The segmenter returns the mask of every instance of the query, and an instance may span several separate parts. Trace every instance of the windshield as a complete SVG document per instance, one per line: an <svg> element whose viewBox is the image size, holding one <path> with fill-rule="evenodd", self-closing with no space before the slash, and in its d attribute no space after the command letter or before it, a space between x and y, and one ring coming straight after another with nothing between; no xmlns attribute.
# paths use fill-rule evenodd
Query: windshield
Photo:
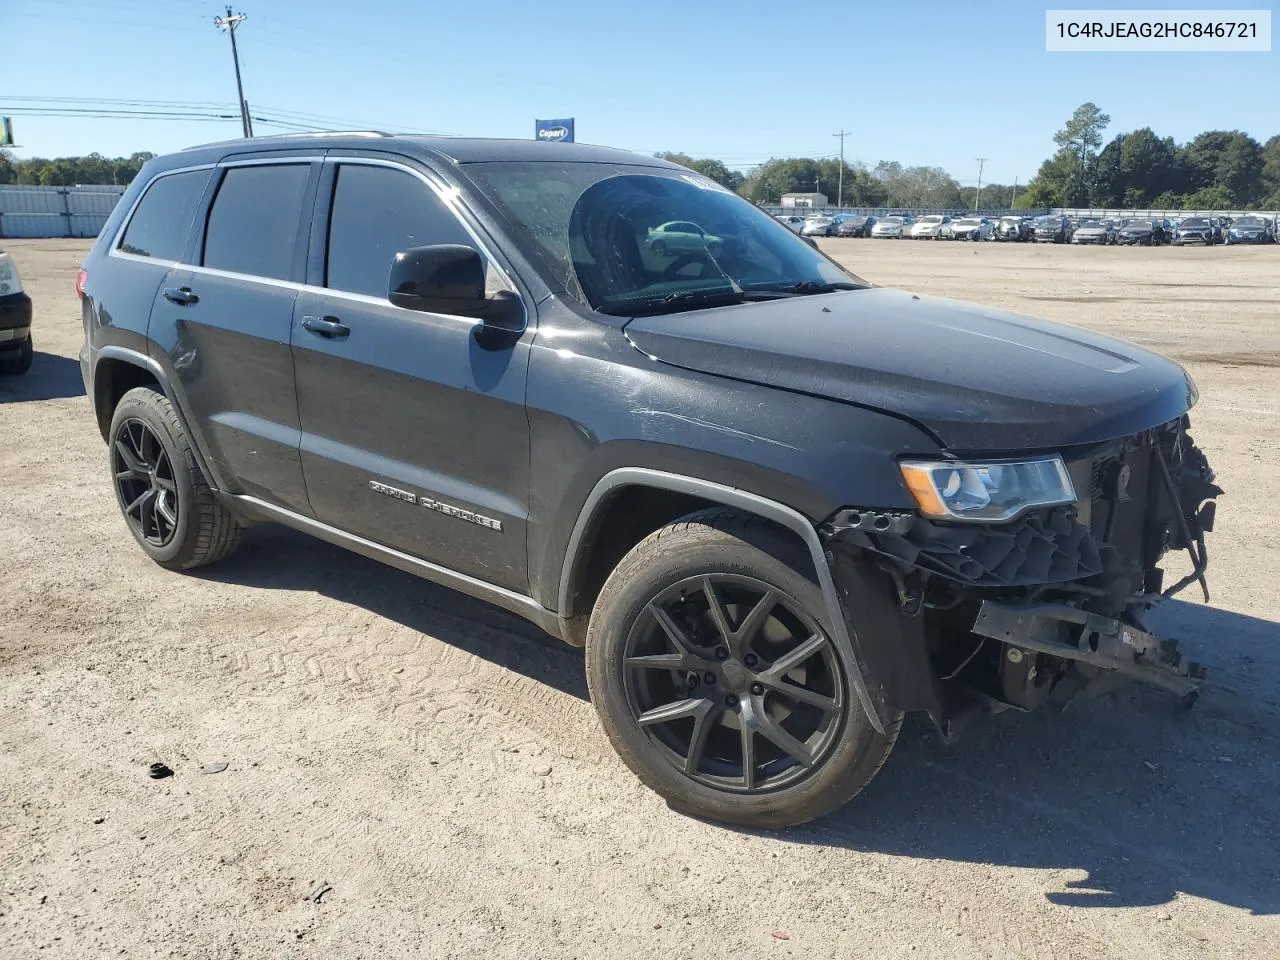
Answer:
<svg viewBox="0 0 1280 960"><path fill-rule="evenodd" d="M1208 222L1202 218L1189 218L1182 221L1182 226L1189 227L1203 227L1208 225Z"/></svg>
<svg viewBox="0 0 1280 960"><path fill-rule="evenodd" d="M976 227L981 225L981 221L979 219L967 218L955 221L956 226L969 227Z"/></svg>
<svg viewBox="0 0 1280 960"><path fill-rule="evenodd" d="M1093 228L1103 228L1103 224L1096 220L1090 220L1082 222L1078 229Z"/></svg>
<svg viewBox="0 0 1280 960"><path fill-rule="evenodd" d="M880 224L895 225L901 225L903 222L903 218L894 216L882 218L879 222Z"/></svg>
<svg viewBox="0 0 1280 960"><path fill-rule="evenodd" d="M1240 227L1244 226L1251 227L1262 227L1266 224L1262 219L1254 217L1243 217L1236 220L1234 226Z"/></svg>
<svg viewBox="0 0 1280 960"><path fill-rule="evenodd" d="M1152 222L1148 220L1133 220L1128 223L1127 226L1137 229L1152 229Z"/></svg>
<svg viewBox="0 0 1280 960"><path fill-rule="evenodd" d="M616 314L667 312L749 299L820 293L867 286L765 213L707 178L682 170L625 164L511 161L466 164L466 172L510 223L512 239L544 270L552 284L593 309Z"/></svg>
<svg viewBox="0 0 1280 960"><path fill-rule="evenodd" d="M939 216L927 216L920 219L918 222L922 224L940 224L943 220L943 218Z"/></svg>

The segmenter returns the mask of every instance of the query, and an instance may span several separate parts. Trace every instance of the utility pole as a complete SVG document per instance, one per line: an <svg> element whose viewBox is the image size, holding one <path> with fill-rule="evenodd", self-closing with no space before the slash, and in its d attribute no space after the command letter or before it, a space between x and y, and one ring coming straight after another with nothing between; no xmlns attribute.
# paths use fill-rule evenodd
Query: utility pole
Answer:
<svg viewBox="0 0 1280 960"><path fill-rule="evenodd" d="M216 26L227 31L230 37L238 94L238 100L242 122L242 130L244 138L251 138L253 134L248 108L244 95L236 42L235 33L237 26L248 18L242 13L232 15L232 9L228 5L225 17L215 17L214 22Z"/></svg>
<svg viewBox="0 0 1280 960"><path fill-rule="evenodd" d="M974 212L978 212L981 189L983 168L986 158L976 158L979 163L979 167L977 185L975 196Z"/></svg>
<svg viewBox="0 0 1280 960"><path fill-rule="evenodd" d="M838 187L837 208L842 207L842 190L844 159L844 138L851 133L842 130L832 135L840 139L839 175L838 182Z"/></svg>
<svg viewBox="0 0 1280 960"><path fill-rule="evenodd" d="M1017 188L1018 186L1017 177L1015 176L1013 187L1013 194L1010 203L1011 208L1016 208L1016 203Z"/></svg>

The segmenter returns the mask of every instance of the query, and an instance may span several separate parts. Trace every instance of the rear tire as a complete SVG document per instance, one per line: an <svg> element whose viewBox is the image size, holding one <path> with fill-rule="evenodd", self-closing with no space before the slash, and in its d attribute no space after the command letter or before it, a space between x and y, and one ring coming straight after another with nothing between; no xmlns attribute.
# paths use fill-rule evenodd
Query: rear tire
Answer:
<svg viewBox="0 0 1280 960"><path fill-rule="evenodd" d="M657 531L633 548L610 574L592 611L586 639L586 666L591 697L608 737L627 766L675 809L694 816L750 827L777 828L807 822L842 806L864 787L886 761L900 730L902 714L892 714L884 735L875 732L854 692L846 668L833 645L825 606L807 551L791 537L761 519L718 508L690 515Z"/></svg>
<svg viewBox="0 0 1280 960"><path fill-rule="evenodd" d="M169 399L154 389L140 386L125 393L115 409L109 432L109 461L118 502L130 530L145 553L164 568L177 571L197 568L225 558L238 546L242 527L210 488L196 460L190 441Z"/></svg>
<svg viewBox="0 0 1280 960"><path fill-rule="evenodd" d="M27 338L17 351L9 350L0 355L0 375L15 376L27 373L32 365L33 361L33 340L29 334Z"/></svg>

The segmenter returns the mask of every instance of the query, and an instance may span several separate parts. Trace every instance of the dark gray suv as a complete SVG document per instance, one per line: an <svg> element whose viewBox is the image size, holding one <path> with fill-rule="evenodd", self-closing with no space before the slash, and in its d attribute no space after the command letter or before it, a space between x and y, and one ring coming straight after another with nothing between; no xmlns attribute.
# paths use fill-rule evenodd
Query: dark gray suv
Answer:
<svg viewBox="0 0 1280 960"><path fill-rule="evenodd" d="M1196 389L1179 365L1133 345L980 307L877 288L852 275L758 209L693 171L650 157L582 145L336 133L213 144L150 161L127 192L83 266L84 371L122 515L141 548L164 567L180 571L226 558L247 523L276 521L501 606L585 650L589 688L605 729L627 765L678 809L739 824L781 826L820 816L853 796L885 762L906 711L925 711L948 738L970 713L1035 707L1127 675L1193 698L1197 670L1141 625L1147 608L1202 578L1217 486L1186 428ZM645 240L670 222L691 223L707 243L660 249ZM1158 563L1171 548L1190 552L1194 573L1166 587Z"/></svg>

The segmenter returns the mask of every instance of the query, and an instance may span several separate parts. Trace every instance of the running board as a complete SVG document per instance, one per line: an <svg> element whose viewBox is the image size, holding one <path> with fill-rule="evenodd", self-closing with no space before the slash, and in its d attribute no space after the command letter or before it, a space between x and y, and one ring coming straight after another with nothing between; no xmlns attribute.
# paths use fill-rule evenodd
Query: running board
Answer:
<svg viewBox="0 0 1280 960"><path fill-rule="evenodd" d="M553 636L565 639L561 618L554 612L547 609L532 598L347 532L249 495L224 495L235 510L264 520L273 521L443 586L502 608L527 620Z"/></svg>

